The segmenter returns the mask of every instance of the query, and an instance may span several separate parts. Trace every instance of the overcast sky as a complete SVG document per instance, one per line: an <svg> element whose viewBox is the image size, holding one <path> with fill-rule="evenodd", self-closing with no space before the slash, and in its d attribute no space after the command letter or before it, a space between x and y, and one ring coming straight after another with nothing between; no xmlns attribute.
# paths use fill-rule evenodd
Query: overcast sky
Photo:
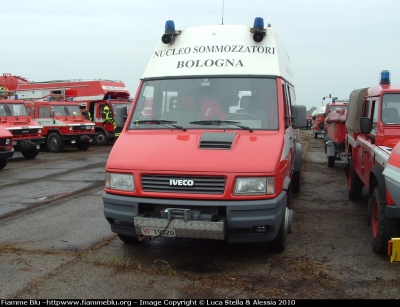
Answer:
<svg viewBox="0 0 400 307"><path fill-rule="evenodd" d="M378 83L380 70L390 70L392 83L400 83L400 1L396 0L207 0L72 0L65 1L53 0L15 0L2 2L0 13L2 25L1 72L22 76L31 81L44 81L56 79L110 79L123 81L133 96L156 44L163 34L166 20L173 20L177 30L192 26L222 24L244 24L253 26L254 17L263 17L265 25L269 23L278 31L284 42L290 55L294 73L297 102L309 108L322 106L322 97L330 95L346 100L353 89L371 86Z"/></svg>

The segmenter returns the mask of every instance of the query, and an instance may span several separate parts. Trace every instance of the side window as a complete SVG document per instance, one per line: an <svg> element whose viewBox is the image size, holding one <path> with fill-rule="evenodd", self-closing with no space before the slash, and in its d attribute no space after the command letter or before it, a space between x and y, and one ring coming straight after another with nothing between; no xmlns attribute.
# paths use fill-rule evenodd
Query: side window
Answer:
<svg viewBox="0 0 400 307"><path fill-rule="evenodd" d="M40 118L49 117L50 117L50 109L46 106L40 106L39 109L38 117Z"/></svg>
<svg viewBox="0 0 400 307"><path fill-rule="evenodd" d="M288 125L291 123L291 118L290 120L291 112L291 107L289 95L288 86L287 84L283 84L282 87L283 97L284 109L285 115L284 113L285 119L285 124Z"/></svg>
<svg viewBox="0 0 400 307"><path fill-rule="evenodd" d="M378 125L378 107L379 105L377 101L375 100L373 100L372 103L372 109L371 107L372 115L372 129L371 134L375 134L376 136Z"/></svg>
<svg viewBox="0 0 400 307"><path fill-rule="evenodd" d="M363 110L362 115L362 117L369 117L370 103L370 102L371 101L367 100L365 101L364 102Z"/></svg>

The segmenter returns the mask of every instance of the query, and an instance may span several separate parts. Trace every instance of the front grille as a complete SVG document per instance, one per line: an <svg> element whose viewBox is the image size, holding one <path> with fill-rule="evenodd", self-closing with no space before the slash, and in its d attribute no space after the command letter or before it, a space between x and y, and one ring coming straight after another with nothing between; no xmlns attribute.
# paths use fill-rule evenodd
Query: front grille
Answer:
<svg viewBox="0 0 400 307"><path fill-rule="evenodd" d="M0 138L0 146L6 146L6 140L10 140L10 138Z"/></svg>
<svg viewBox="0 0 400 307"><path fill-rule="evenodd" d="M38 135L38 129L36 128L22 128L20 129L13 129L9 130L13 135L13 136L17 138L26 137L37 137Z"/></svg>
<svg viewBox="0 0 400 307"><path fill-rule="evenodd" d="M148 192L156 192L179 193L187 193L210 194L223 194L225 186L226 179L223 177L179 176L146 175L142 176L142 185L143 191ZM183 185L184 182L187 185Z"/></svg>
<svg viewBox="0 0 400 307"><path fill-rule="evenodd" d="M91 131L91 129L86 129L86 125L81 125L79 126L73 126L73 131L76 132L81 132L85 133L86 132Z"/></svg>

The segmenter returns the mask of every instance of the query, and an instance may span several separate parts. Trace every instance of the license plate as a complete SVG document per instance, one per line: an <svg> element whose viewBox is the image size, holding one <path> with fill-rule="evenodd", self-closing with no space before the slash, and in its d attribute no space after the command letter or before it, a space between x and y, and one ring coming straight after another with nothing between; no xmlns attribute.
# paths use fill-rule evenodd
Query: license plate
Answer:
<svg viewBox="0 0 400 307"><path fill-rule="evenodd" d="M173 229L154 228L146 227L142 227L141 229L141 233L146 236L160 236L171 237L175 237L176 235L175 230Z"/></svg>

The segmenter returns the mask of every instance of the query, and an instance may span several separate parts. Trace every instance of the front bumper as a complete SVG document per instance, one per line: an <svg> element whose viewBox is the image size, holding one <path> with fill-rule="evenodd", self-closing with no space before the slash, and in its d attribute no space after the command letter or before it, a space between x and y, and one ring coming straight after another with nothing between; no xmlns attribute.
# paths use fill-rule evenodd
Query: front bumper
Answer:
<svg viewBox="0 0 400 307"><path fill-rule="evenodd" d="M14 150L10 150L12 151L0 151L0 160L4 159L8 159L12 158L14 154Z"/></svg>
<svg viewBox="0 0 400 307"><path fill-rule="evenodd" d="M219 240L227 239L229 243L266 242L272 241L278 233L286 207L286 192L282 192L279 196L274 199L234 201L199 200L144 198L121 196L108 193L103 193L104 214L113 232L123 235L130 236L140 235L142 227L163 228L168 227L174 229L177 237L214 239ZM161 208L189 210L197 214L207 216L207 218L169 219L158 214ZM215 214L213 218L209 218L212 210L225 213ZM145 207L157 207L149 213L144 211ZM260 227L265 228L264 232L255 231Z"/></svg>
<svg viewBox="0 0 400 307"><path fill-rule="evenodd" d="M13 142L13 147L17 150L24 150L37 149L37 145L40 145L45 143L45 137L39 137L41 138L29 139L14 139Z"/></svg>
<svg viewBox="0 0 400 307"><path fill-rule="evenodd" d="M73 141L71 140L78 141L87 141L94 140L97 134L98 133L86 133L84 134L63 134L62 137L64 141Z"/></svg>

